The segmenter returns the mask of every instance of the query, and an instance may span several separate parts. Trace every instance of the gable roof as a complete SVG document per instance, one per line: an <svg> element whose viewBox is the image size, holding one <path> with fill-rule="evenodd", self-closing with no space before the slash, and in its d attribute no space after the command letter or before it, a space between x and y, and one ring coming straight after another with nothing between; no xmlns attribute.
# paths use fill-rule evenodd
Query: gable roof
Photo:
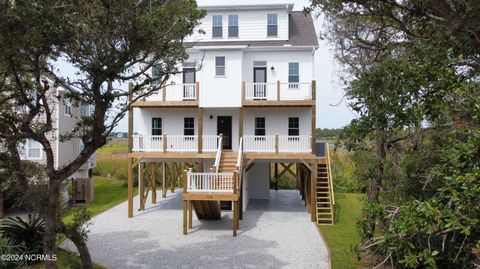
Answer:
<svg viewBox="0 0 480 269"><path fill-rule="evenodd" d="M308 14L304 14L303 11L294 11L289 14L289 40L242 41L222 41L190 42L185 42L185 46L190 47L222 46L244 45L250 47L256 47L271 46L275 47L288 46L305 46L318 47L318 40L315 28L313 22L312 16Z"/></svg>

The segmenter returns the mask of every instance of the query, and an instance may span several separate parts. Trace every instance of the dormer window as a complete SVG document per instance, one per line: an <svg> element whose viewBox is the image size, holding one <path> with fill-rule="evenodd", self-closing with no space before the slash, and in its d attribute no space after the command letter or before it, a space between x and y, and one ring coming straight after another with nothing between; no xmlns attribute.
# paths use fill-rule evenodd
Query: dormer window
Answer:
<svg viewBox="0 0 480 269"><path fill-rule="evenodd" d="M228 18L228 37L238 37L238 15L229 15Z"/></svg>
<svg viewBox="0 0 480 269"><path fill-rule="evenodd" d="M267 14L267 36L270 37L276 37L278 34L278 14L276 13L271 13Z"/></svg>
<svg viewBox="0 0 480 269"><path fill-rule="evenodd" d="M212 37L215 38L222 38L223 27L222 26L222 15L213 15L212 18Z"/></svg>

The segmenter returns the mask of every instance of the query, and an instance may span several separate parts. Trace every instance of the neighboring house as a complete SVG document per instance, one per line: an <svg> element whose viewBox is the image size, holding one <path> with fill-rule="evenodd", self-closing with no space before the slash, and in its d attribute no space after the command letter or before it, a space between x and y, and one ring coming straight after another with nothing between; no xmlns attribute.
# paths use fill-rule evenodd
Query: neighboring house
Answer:
<svg viewBox="0 0 480 269"><path fill-rule="evenodd" d="M182 73L171 78L159 92L143 100L134 103L135 117L130 123L129 135L132 143L129 158L139 160L140 171L152 163L185 162L194 168L187 172L183 196L185 212L190 210L190 217L184 216L184 220L191 219L191 206L195 209L198 217L211 218L220 217L218 202L222 201L222 208L234 210L234 235L243 210L247 210L249 199L269 199L270 174L273 168L274 179L288 173L296 178L298 187L312 216L312 221L332 223L333 218L328 156L317 156L315 134L316 89L314 58L318 43L312 17L301 12L292 10L293 4L269 4L243 5L240 0L237 5L202 6L208 13L199 26L206 34L195 34L184 40L190 58L179 66ZM140 177L140 208L144 209L143 172ZM132 195L129 199L129 217L133 216ZM157 71L154 67L151 74L156 75Z"/></svg>
<svg viewBox="0 0 480 269"><path fill-rule="evenodd" d="M55 169L58 169L74 160L80 153L83 149L83 143L80 138L75 138L65 141L60 141L61 135L65 134L72 131L79 120L93 112L93 107L88 105L81 105L77 106L64 97L65 89L61 87L54 87L52 84L52 89L49 93L49 99L53 108L52 114L54 131L47 135L54 153ZM94 153L86 163L82 165L78 171L71 176L73 187L72 199L74 203L79 202L92 202L94 198L94 183L92 173L92 168L96 166L96 154ZM41 164L46 164L46 157L41 144L34 140L29 139L19 146L20 155L23 160L28 160L37 162ZM40 117L39 121L45 120Z"/></svg>

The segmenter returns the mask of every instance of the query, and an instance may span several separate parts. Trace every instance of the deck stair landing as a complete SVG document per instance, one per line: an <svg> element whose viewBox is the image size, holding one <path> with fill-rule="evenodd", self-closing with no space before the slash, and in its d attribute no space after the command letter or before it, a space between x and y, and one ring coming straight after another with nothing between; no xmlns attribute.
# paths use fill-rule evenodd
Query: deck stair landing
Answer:
<svg viewBox="0 0 480 269"><path fill-rule="evenodd" d="M332 194L333 196L333 186L331 186L331 180L328 178L330 177L329 164L324 162L317 162L316 180L315 184L316 192L316 201L317 219L317 223L321 225L332 224L334 223L334 204Z"/></svg>

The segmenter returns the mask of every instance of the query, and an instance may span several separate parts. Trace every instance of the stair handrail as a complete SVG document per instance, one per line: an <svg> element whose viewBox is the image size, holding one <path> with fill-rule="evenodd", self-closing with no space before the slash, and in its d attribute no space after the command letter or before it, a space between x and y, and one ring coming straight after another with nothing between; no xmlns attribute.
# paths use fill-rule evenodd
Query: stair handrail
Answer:
<svg viewBox="0 0 480 269"><path fill-rule="evenodd" d="M332 171L331 166L330 147L328 141L326 144L325 142L326 150L326 156L328 168L328 177L330 189L330 191L332 199L332 205L335 205L335 199L333 187Z"/></svg>
<svg viewBox="0 0 480 269"><path fill-rule="evenodd" d="M242 185L242 180L241 180L243 177L243 137L241 137L240 140L239 144L237 160L236 169L238 172L238 174L237 174L239 178L238 182L237 182L239 186L238 185L238 189L240 192Z"/></svg>
<svg viewBox="0 0 480 269"><path fill-rule="evenodd" d="M224 135L220 134L218 143L218 147L217 149L215 161L213 167L215 168L215 172L218 173L222 151L222 144L223 136Z"/></svg>

